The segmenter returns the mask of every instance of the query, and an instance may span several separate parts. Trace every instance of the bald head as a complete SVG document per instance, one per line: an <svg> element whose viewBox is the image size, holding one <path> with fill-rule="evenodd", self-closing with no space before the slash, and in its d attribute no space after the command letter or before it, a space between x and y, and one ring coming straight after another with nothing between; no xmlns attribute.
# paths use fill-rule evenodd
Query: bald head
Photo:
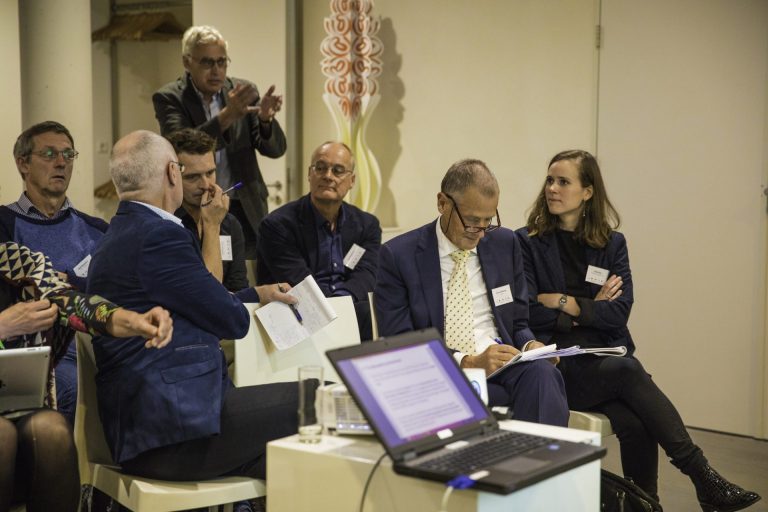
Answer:
<svg viewBox="0 0 768 512"><path fill-rule="evenodd" d="M325 153L329 151L336 151L334 152L345 151L349 158L349 170L355 170L355 159L351 149L348 145L340 141L326 141L316 148L313 152L311 158L312 165Z"/></svg>
<svg viewBox="0 0 768 512"><path fill-rule="evenodd" d="M161 190L168 163L177 159L176 155L170 143L158 134L149 131L141 130L130 133L119 140L113 147L109 165L111 177L121 200L146 198L146 196L155 194Z"/></svg>

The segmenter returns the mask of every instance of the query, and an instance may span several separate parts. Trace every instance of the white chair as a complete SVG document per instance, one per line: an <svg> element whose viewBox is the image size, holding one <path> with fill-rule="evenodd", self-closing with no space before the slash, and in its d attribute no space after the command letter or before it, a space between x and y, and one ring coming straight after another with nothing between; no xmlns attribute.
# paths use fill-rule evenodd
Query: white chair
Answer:
<svg viewBox="0 0 768 512"><path fill-rule="evenodd" d="M590 431L600 433L603 438L614 434L609 419L603 414L595 412L584 412L571 410L569 418L568 427L571 428Z"/></svg>
<svg viewBox="0 0 768 512"><path fill-rule="evenodd" d="M257 304L245 304L251 314L251 324L246 337L235 341L235 352L233 382L239 387L277 382L286 382L297 381L297 367L304 365L321 365L324 369L324 380L340 382L339 378L326 356L324 352L330 349L361 343L353 301L350 296L334 297L328 299L337 316L331 323L307 339L292 347L285 350L277 350L261 324L253 313L261 305Z"/></svg>
<svg viewBox="0 0 768 512"><path fill-rule="evenodd" d="M156 480L123 474L113 461L105 439L98 411L95 377L97 371L90 337L79 332L76 339L78 362L78 398L75 423L75 441L77 446L80 476L82 484L90 484L133 511L138 512L166 512L204 507L210 507L211 511L218 510L217 506L223 504L225 512L232 512L232 503L266 495L265 481L244 477L228 477L196 482L180 482Z"/></svg>

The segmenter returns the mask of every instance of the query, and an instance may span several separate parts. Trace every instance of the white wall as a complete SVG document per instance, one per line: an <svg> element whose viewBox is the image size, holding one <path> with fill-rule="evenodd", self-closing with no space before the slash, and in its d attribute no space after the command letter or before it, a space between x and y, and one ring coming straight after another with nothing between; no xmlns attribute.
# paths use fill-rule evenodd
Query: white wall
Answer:
<svg viewBox="0 0 768 512"><path fill-rule="evenodd" d="M4 79L0 81L0 95L3 99L3 121L0 125L0 153L2 165L0 165L0 204L6 204L17 199L22 190L22 184L21 179L17 171L12 151L15 140L22 130L21 99L21 75L18 8L18 0L0 0L0 62L5 63L6 73Z"/></svg>
<svg viewBox="0 0 768 512"><path fill-rule="evenodd" d="M676 405L688 424L724 431L768 437L768 425L763 424L766 335L766 201L761 189L767 184L768 96L768 4L762 0L701 1L693 0L628 2L604 0L598 149L611 197L624 218L635 285L635 298L631 326L640 359Z"/></svg>
<svg viewBox="0 0 768 512"><path fill-rule="evenodd" d="M385 227L413 228L432 220L437 214L435 197L443 174L454 161L467 157L482 158L496 174L501 184L501 223L513 228L523 224L523 211L530 205L544 178L547 159L564 147L583 147L590 149L594 146L596 54L593 41L597 2L581 0L466 0L447 2L435 0L389 0L375 3L374 13L382 17L379 37L384 44L383 73L379 80L383 99L371 118L367 139L382 168L384 194L376 212ZM303 142L304 169L312 150L323 141L336 136L334 123L322 100L324 78L320 69L320 43L325 36L322 19L329 14L328 2L303 1Z"/></svg>

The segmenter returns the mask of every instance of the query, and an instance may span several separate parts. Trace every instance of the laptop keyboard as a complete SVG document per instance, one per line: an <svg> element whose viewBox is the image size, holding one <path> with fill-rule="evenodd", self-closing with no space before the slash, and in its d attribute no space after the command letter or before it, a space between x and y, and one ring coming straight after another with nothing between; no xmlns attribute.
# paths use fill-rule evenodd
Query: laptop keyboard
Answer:
<svg viewBox="0 0 768 512"><path fill-rule="evenodd" d="M552 439L508 431L500 431L482 441L463 448L452 450L445 454L428 460L417 465L422 468L452 474L469 473L480 468L486 467L496 462L550 443Z"/></svg>

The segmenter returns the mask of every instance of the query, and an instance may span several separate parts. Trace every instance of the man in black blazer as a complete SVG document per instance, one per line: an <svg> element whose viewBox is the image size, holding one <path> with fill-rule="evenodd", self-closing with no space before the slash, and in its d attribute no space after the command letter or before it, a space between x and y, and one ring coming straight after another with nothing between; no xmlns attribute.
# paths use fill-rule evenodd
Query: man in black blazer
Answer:
<svg viewBox="0 0 768 512"><path fill-rule="evenodd" d="M363 341L371 339L371 320L367 295L374 289L381 238L381 230L378 218L342 201L355 182L354 158L348 146L339 142L325 142L312 153L312 164L308 169L309 194L276 210L263 219L259 231L257 257L257 280L258 284L285 281L294 286L311 273L327 297L347 295L353 296L361 337Z"/></svg>
<svg viewBox="0 0 768 512"><path fill-rule="evenodd" d="M258 225L267 212L268 192L257 162L255 151L267 157L278 158L286 152L285 134L274 117L282 106L282 95L274 95L274 86L270 87L262 98L254 83L227 76L227 68L230 60L227 54L227 43L215 28L208 26L193 26L184 33L182 61L186 72L184 76L164 86L153 95L153 104L162 134L167 135L180 129L189 127L198 128L215 138L217 142L216 160L217 182L223 190L239 182L243 183L242 188L236 191L230 204L230 211L242 223L246 240L246 257L255 258L255 239Z"/></svg>

